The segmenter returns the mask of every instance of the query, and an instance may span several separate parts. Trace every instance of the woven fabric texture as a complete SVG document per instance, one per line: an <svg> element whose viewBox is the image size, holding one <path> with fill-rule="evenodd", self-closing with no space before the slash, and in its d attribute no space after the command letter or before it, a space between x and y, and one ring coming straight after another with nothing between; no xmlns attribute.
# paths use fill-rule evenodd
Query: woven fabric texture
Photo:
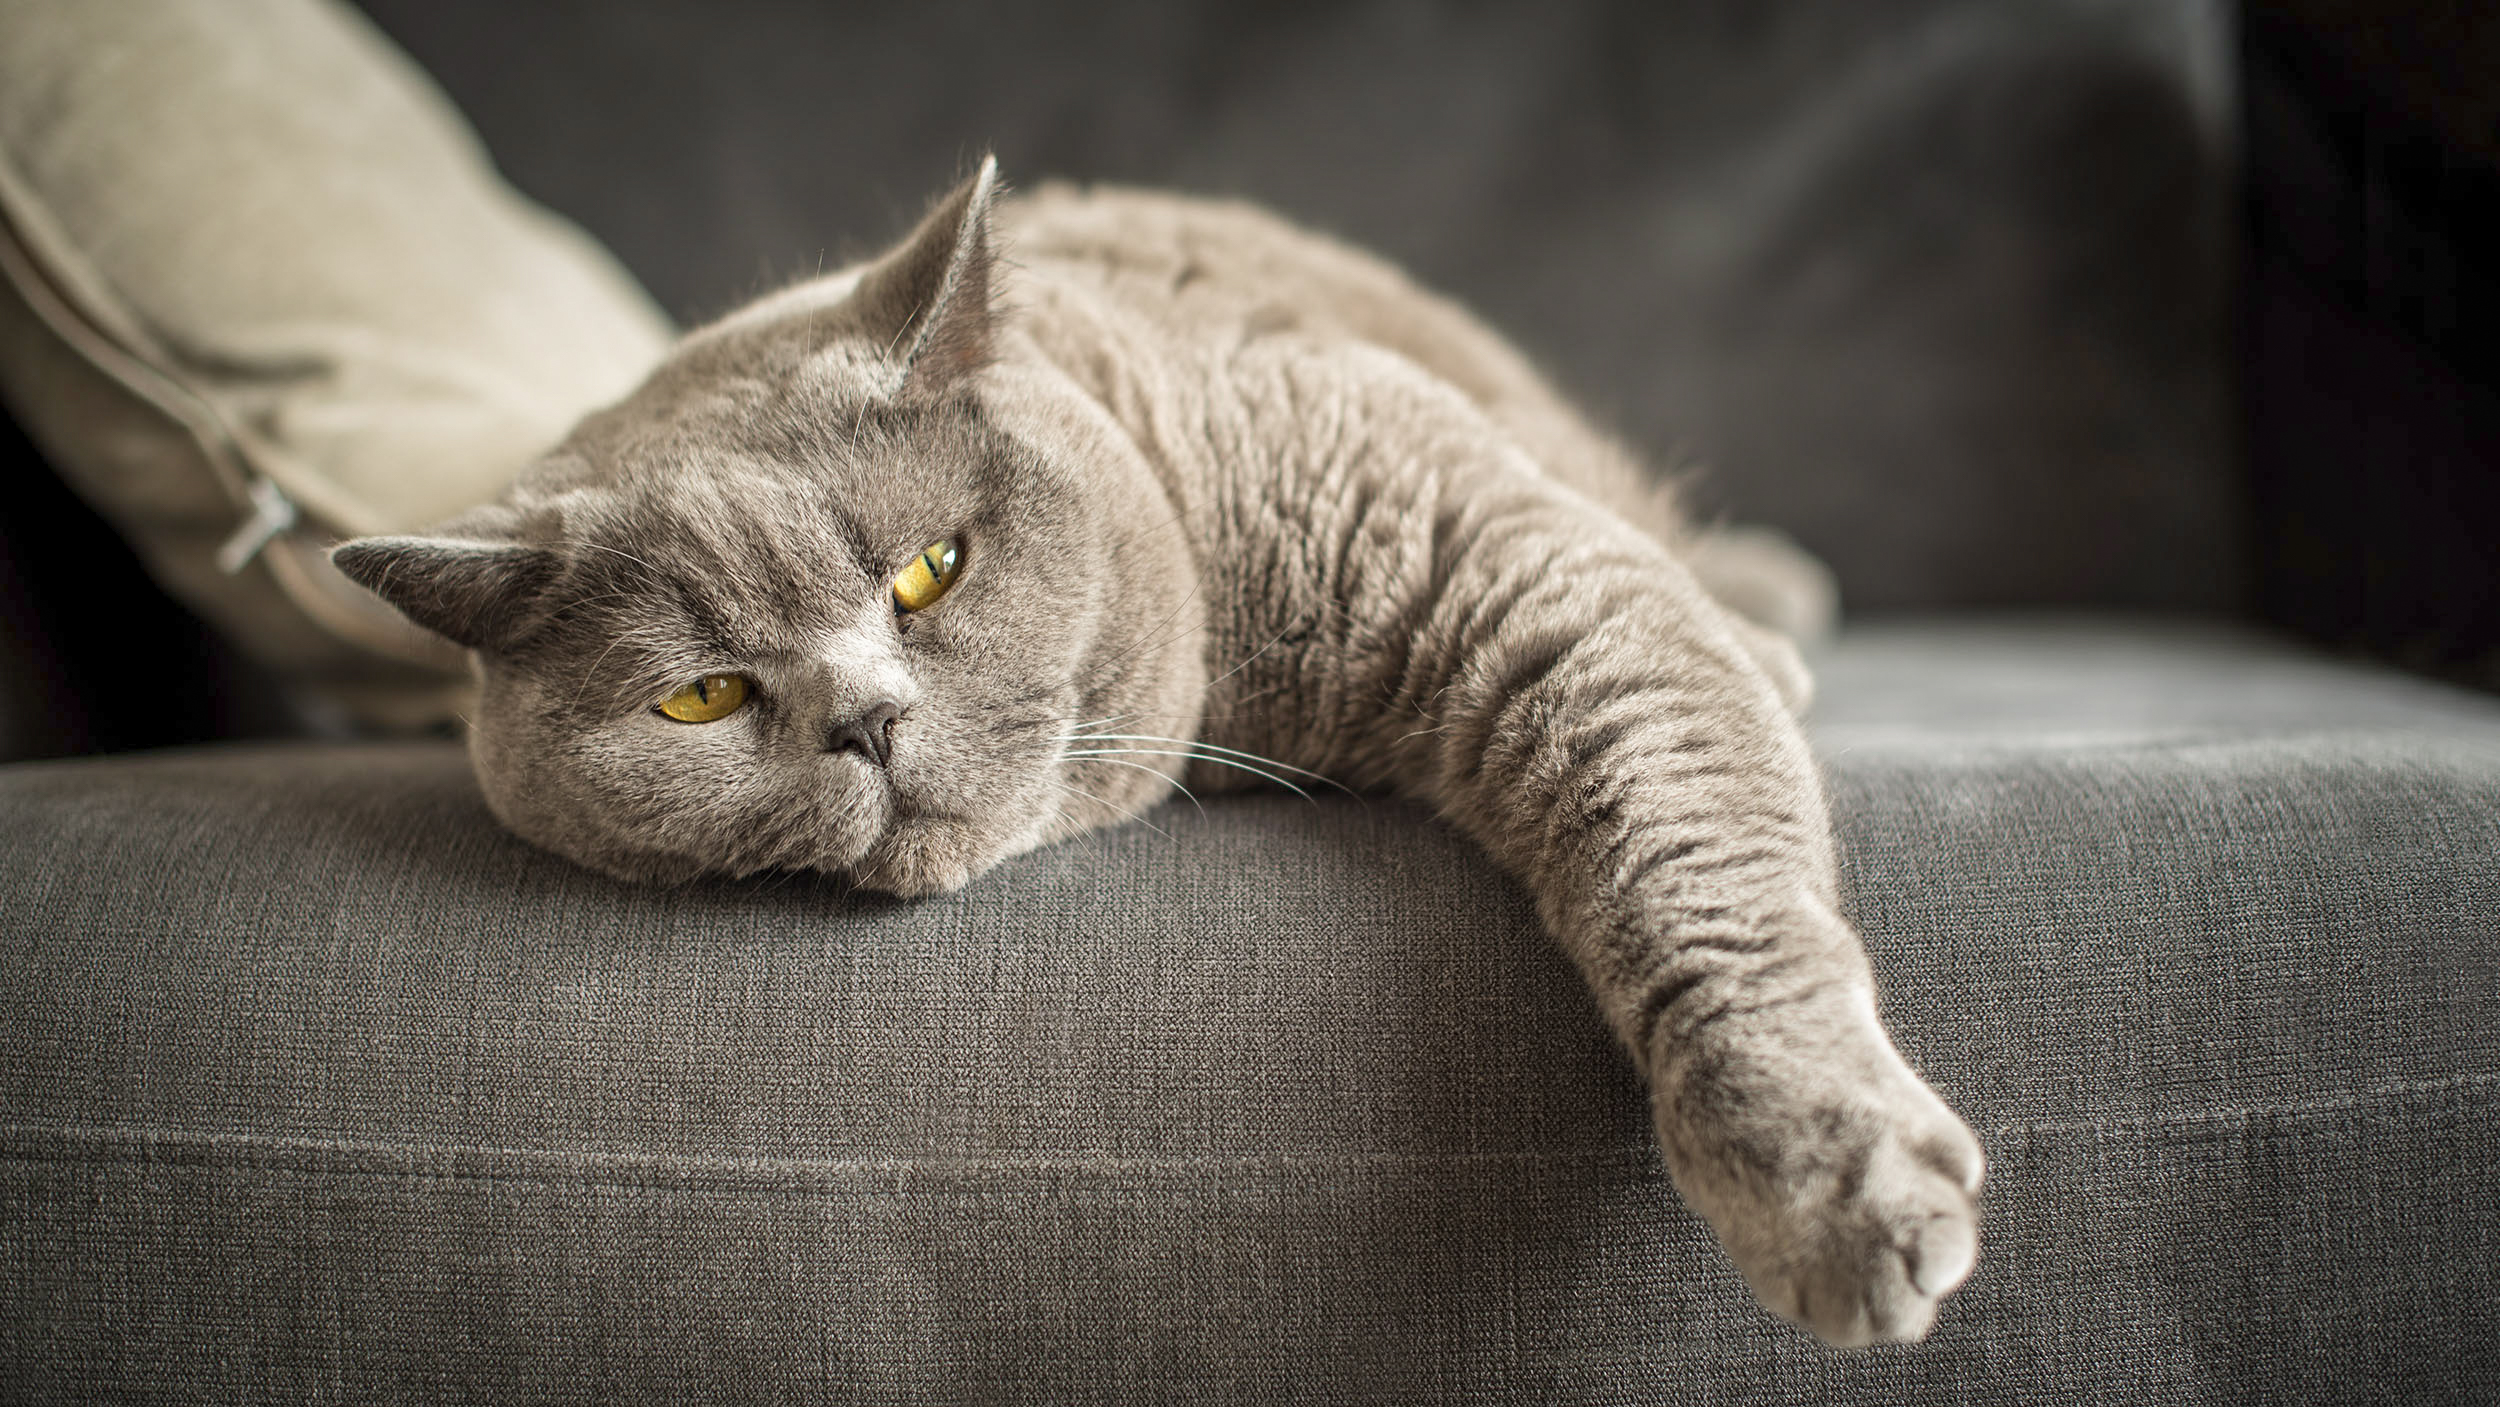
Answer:
<svg viewBox="0 0 2500 1407"><path fill-rule="evenodd" d="M944 1401L2194 1402L2484 1399L2497 1391L2500 1107L2500 706L2292 655L2248 636L2032 625L1858 631L1825 662L1824 744L1855 904L1904 1050L1973 1121L1993 1155L1984 1259L1926 1346L1843 1356L1767 1320L1673 1190L1651 1148L1641 1091L1521 894L1449 833L1400 805L1259 798L1163 807L1139 825L1019 859L950 898L906 905L806 877L651 892L623 889L502 836L450 746L241 746L0 770L0 1372L15 1400Z"/></svg>

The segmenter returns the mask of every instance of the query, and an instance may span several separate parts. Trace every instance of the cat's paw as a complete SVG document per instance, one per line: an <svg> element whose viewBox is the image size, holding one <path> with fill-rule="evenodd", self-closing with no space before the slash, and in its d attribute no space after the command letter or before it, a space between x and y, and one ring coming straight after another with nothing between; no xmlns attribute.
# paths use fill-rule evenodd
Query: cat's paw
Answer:
<svg viewBox="0 0 2500 1407"><path fill-rule="evenodd" d="M1884 1133L1853 1154L1856 1166L1774 1190L1754 1216L1759 1229L1737 1256L1740 1268L1764 1305L1838 1347L1917 1340L1929 1332L1943 1299L1963 1282L1975 1265L1978 1247L1976 1195L1980 1175L1976 1144L1957 1128L1952 1135Z"/></svg>
<svg viewBox="0 0 2500 1407"><path fill-rule="evenodd" d="M1677 1096L1660 1098L1661 1133L1684 1193L1709 1220L1763 1305L1839 1347L1917 1340L1931 1328L1942 1300L1967 1279L1977 1260L1984 1157L1968 1127L1909 1070L1877 1028L1873 1042L1841 1042L1799 1061L1800 1050L1784 1047L1758 1060L1740 1056L1714 1078L1686 1079ZM1746 1071L1774 1078L1761 1082L1743 1078Z"/></svg>

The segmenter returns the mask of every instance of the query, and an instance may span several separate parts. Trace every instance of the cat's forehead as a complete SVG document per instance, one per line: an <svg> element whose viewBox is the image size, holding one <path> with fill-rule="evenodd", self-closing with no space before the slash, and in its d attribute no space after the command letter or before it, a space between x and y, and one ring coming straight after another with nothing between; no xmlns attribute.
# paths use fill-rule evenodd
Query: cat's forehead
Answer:
<svg viewBox="0 0 2500 1407"><path fill-rule="evenodd" d="M723 633L818 629L847 614L854 598L869 599L921 548L986 522L996 495L979 437L873 414L828 424L827 418L753 414L729 424L675 423L571 450L578 460L571 473L544 476L543 485L564 484L553 500L559 541L573 560L571 578L577 598L635 602L704 621Z"/></svg>
<svg viewBox="0 0 2500 1407"><path fill-rule="evenodd" d="M562 454L576 467L561 480L620 519L698 533L735 529L741 520L765 514L787 516L794 529L834 518L871 537L927 515L962 512L994 486L996 446L969 410L909 411L799 383L765 387L734 378L699 396L637 397L586 426Z"/></svg>
<svg viewBox="0 0 2500 1407"><path fill-rule="evenodd" d="M698 469L667 475L635 475L622 478L595 511L584 515L588 539L642 551L659 563L710 572L741 561L766 566L783 557L801 560L818 572L843 568L866 571L874 554L872 513L862 513L861 497L837 478L780 474L725 456L713 455Z"/></svg>
<svg viewBox="0 0 2500 1407"><path fill-rule="evenodd" d="M569 564L552 602L537 657L542 665L583 684L594 712L647 692L661 682L767 658L817 657L881 601L858 541L841 518L791 495L713 484L668 497L611 491L596 510L570 513L563 544Z"/></svg>

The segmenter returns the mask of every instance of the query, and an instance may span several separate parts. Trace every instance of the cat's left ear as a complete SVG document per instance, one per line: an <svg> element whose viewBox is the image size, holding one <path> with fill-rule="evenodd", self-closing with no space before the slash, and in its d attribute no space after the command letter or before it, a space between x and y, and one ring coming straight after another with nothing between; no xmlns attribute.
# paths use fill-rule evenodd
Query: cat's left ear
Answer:
<svg viewBox="0 0 2500 1407"><path fill-rule="evenodd" d="M992 208L998 188L996 157L985 155L975 173L938 202L912 234L864 274L851 300L867 319L870 334L897 351L904 368L900 395L910 398L934 397L950 389L991 360L994 342Z"/></svg>
<svg viewBox="0 0 2500 1407"><path fill-rule="evenodd" d="M334 546L330 559L343 573L391 603L414 622L468 648L492 652L510 646L539 618L546 591L563 571L563 560L554 549L517 540L518 515L501 505L488 505L463 515L430 534L364 537Z"/></svg>

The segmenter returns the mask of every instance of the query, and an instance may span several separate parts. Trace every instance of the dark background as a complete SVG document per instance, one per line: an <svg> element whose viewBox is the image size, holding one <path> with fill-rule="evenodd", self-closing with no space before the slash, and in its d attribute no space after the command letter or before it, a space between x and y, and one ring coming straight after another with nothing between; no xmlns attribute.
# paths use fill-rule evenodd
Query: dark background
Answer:
<svg viewBox="0 0 2500 1407"><path fill-rule="evenodd" d="M1663 463L1702 466L1693 497L1704 512L1781 524L1837 568L1851 612L2047 606L2261 616L2331 643L2499 688L2500 347L2500 23L2466 6L2295 3L2232 19L2214 5L2033 0L1875 0L1854 4L1114 4L1063 14L1036 7L372 0L367 9L451 93L516 184L604 240L680 321L701 321L779 283L875 249L985 147L1015 180L1110 179L1248 196L1389 254L1485 311L1603 419ZM289 727L272 689L145 584L126 550L46 473L11 476L0 556L0 621L53 660L0 684L15 755L113 749Z"/></svg>
<svg viewBox="0 0 2500 1407"><path fill-rule="evenodd" d="M2258 539L2257 605L2264 616L2320 640L2491 689L2500 689L2500 7L2471 3L2377 5L2345 0L2299 0L2249 11L2243 43L2248 141L2243 402Z"/></svg>

